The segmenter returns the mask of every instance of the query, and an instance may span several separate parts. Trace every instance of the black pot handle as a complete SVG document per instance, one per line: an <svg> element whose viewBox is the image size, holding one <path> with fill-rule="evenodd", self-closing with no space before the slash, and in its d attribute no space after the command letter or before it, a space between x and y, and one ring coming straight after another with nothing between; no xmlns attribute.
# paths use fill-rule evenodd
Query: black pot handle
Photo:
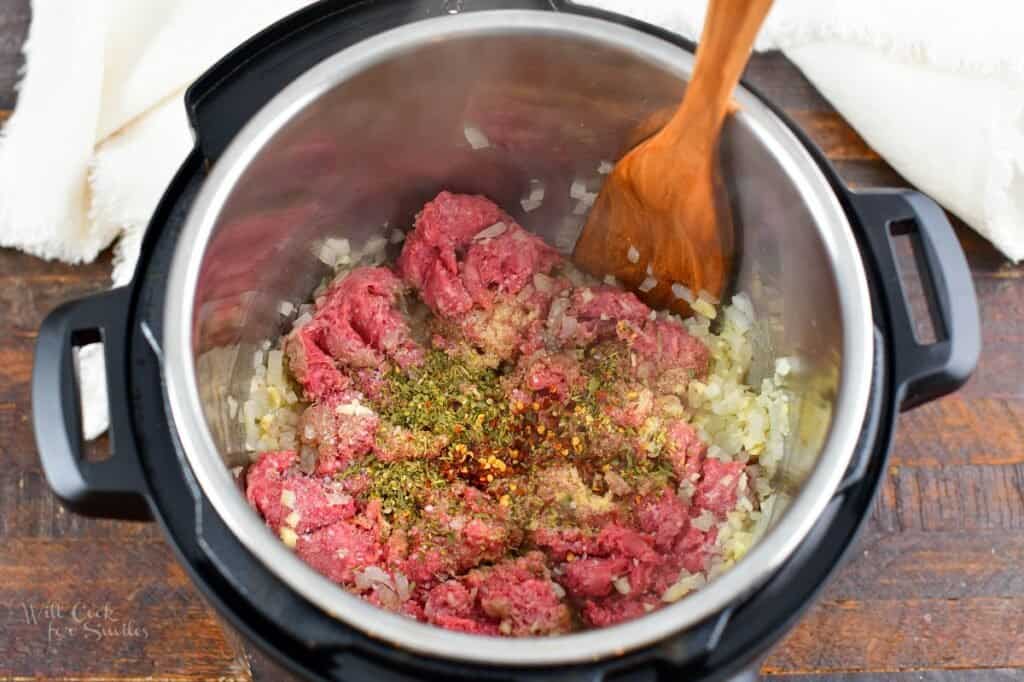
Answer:
<svg viewBox="0 0 1024 682"><path fill-rule="evenodd" d="M365 38L414 20L465 12L502 8L561 10L566 3L562 0L421 0L411 3L382 2L375 0L321 0L282 19L245 42L224 57L192 84L185 96L185 105L199 148L207 160L214 161L246 123L268 102L287 85L319 62Z"/></svg>
<svg viewBox="0 0 1024 682"><path fill-rule="evenodd" d="M117 418L117 413L128 405L126 368L127 356L127 317L130 304L130 289L118 288L105 293L65 303L49 314L41 326L35 349L32 390L33 425L43 470L50 487L65 504L77 513L108 518L142 520L150 518L141 466L134 448L134 440L129 420ZM73 355L75 348L96 341L103 341L111 419L110 433L111 456L100 462L86 461L83 456L80 399Z"/></svg>
<svg viewBox="0 0 1024 682"><path fill-rule="evenodd" d="M904 411L957 390L967 381L977 365L981 347L979 312L971 275L963 252L944 211L933 201L919 192L908 190L871 190L851 193L853 205L864 227L864 233L881 276L883 293L891 318L891 340L897 396ZM936 338L933 343L921 344L915 337L913 319L892 243L894 233L912 238L917 265L928 301Z"/></svg>

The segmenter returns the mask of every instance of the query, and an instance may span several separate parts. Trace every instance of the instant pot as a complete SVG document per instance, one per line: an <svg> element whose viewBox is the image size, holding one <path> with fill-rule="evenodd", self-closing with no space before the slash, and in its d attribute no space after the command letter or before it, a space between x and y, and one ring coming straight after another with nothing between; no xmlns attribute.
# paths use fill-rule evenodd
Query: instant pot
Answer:
<svg viewBox="0 0 1024 682"><path fill-rule="evenodd" d="M368 2L323 1L289 17L237 48L191 87L185 101L197 142L154 213L132 285L63 305L47 318L39 334L33 381L34 425L43 466L52 489L80 514L158 521L195 584L232 625L291 670L309 679L542 679L575 680L725 679L750 675L835 569L867 514L885 464L897 413L957 389L974 369L980 348L978 311L966 262L942 209L918 192L889 190L850 191L807 137L747 85L736 91L738 110L727 123L720 146L720 164L737 230L735 290L748 292L760 317L751 382L770 371L776 357L797 358L792 378L791 434L775 485L781 495L768 529L736 566L693 595L626 624L554 638L498 639L444 631L378 609L338 588L296 558L248 506L232 472L248 461L236 406L245 400L255 350L291 327L286 312L307 299L328 270L316 257L326 239L344 237L356 251L397 227L408 228L418 207L440 190L486 194L563 251L569 251L582 223L569 197L575 179L596 180L601 162L616 159L678 101L693 66L692 44L655 26L562 2ZM103 462L84 461L73 349L96 339L104 342L111 420L112 456ZM893 245L896 236L910 238L936 330L935 341L918 341ZM537 182L545 186L545 202L534 212L519 211L519 201Z"/></svg>

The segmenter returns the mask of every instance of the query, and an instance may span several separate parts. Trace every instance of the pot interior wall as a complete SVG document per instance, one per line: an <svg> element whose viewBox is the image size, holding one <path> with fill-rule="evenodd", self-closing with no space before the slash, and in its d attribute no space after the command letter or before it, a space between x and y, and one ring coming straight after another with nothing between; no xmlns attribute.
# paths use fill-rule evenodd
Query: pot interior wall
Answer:
<svg viewBox="0 0 1024 682"><path fill-rule="evenodd" d="M344 237L356 248L392 228L410 229L416 210L440 190L486 194L565 253L569 252L584 218L574 214L568 187L578 177L599 184L598 163L615 159L662 120L682 95L692 59L682 51L673 65L647 62L622 48L584 39L521 34L511 29L504 33L430 42L413 50L384 56L376 65L340 83L303 107L265 144L233 187L202 261L193 328L200 389L211 428L228 465L245 462L242 428L233 413L244 402L252 370L252 353L264 339L275 340L291 326L278 310L281 302L304 303L329 270L316 257L325 238ZM750 114L740 112L727 123L720 148L721 168L737 228L737 290L748 292L761 319L757 356L750 381L771 373L775 357L799 356L802 369L795 382L794 426L778 485L793 494L816 460L827 433L842 352L842 331L836 282L824 240L802 196L796 172ZM546 195L541 208L525 214L518 202L530 192L531 181L542 181ZM466 128L480 130L490 144L475 150L467 140Z"/></svg>

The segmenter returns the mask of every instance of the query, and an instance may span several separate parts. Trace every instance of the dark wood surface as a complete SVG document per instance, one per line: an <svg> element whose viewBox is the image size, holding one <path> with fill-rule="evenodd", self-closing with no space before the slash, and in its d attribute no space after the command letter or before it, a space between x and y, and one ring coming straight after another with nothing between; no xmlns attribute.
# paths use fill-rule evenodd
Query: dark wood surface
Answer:
<svg viewBox="0 0 1024 682"><path fill-rule="evenodd" d="M813 608L764 663L764 673L785 680L976 682L1024 679L1024 310L1024 268L1009 266L990 246L961 226L957 230L970 261L982 309L985 351L977 374L962 392L902 416L891 466L856 551ZM0 679L161 680L277 680L283 677L266 660L226 632L181 571L156 526L85 519L67 513L48 491L37 460L30 423L29 379L36 331L44 314L60 302L106 287L110 256L88 266L68 267L0 249ZM757 56L748 77L806 128L851 184L862 186L905 185L783 57ZM28 0L0 0L0 110L13 107L20 48L29 20Z"/></svg>

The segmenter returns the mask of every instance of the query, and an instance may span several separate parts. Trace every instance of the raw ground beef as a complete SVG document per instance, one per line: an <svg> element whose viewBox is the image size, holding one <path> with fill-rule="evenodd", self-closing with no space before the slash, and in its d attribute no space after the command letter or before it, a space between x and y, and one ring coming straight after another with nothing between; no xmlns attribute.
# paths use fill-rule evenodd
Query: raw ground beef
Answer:
<svg viewBox="0 0 1024 682"><path fill-rule="evenodd" d="M284 344L289 371L307 401L297 427L299 450L265 452L245 473L247 499L298 556L329 579L379 606L451 630L497 636L550 635L623 622L662 606L664 592L684 575L705 572L716 554L717 527L747 490L744 463L715 460L685 415L687 386L708 374L708 348L675 320L657 316L633 294L605 284L583 284L555 252L486 198L442 192L420 211L395 267L362 267L340 275L317 300L313 316L289 335ZM429 320L413 321L411 304L429 307Z"/></svg>
<svg viewBox="0 0 1024 682"><path fill-rule="evenodd" d="M504 561L491 566L472 570L463 577L449 580L433 588L427 595L424 607L424 613L428 622L450 629L479 634L520 636L557 634L569 631L571 624L571 611L562 599L558 586L552 581L543 556L536 552L531 552L520 558Z"/></svg>
<svg viewBox="0 0 1024 682"><path fill-rule="evenodd" d="M310 322L292 333L285 345L291 370L310 400L322 400L347 388L352 381L340 371L338 364L354 369L377 367L386 358L405 368L418 364L422 359L423 350L412 338L408 324L398 308L397 299L404 291L406 285L388 268L362 268L335 282L317 302L317 311Z"/></svg>

